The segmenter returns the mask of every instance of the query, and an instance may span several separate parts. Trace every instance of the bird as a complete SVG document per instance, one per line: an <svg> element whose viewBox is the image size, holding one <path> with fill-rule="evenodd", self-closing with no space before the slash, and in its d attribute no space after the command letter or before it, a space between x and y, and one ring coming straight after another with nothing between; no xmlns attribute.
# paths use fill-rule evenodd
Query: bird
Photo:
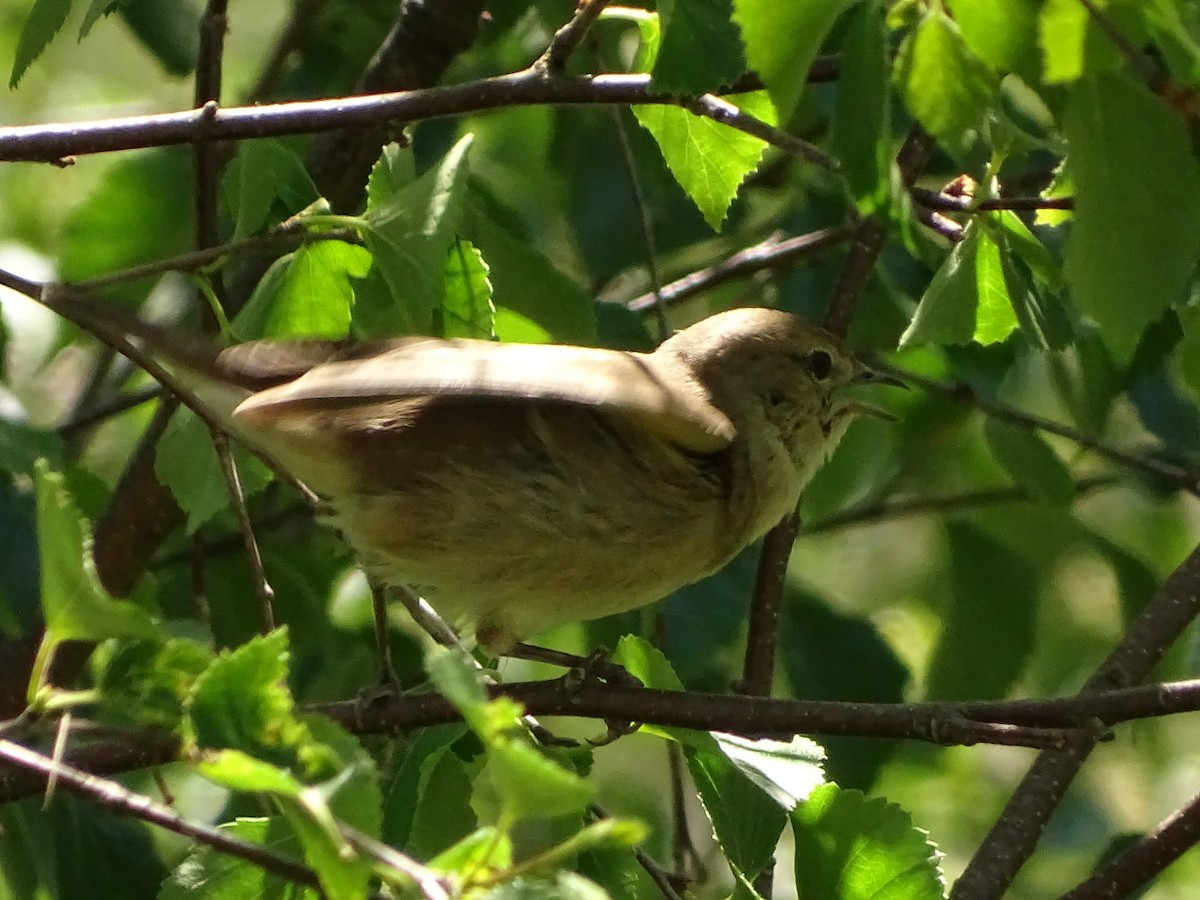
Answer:
<svg viewBox="0 0 1200 900"><path fill-rule="evenodd" d="M802 490L837 445L855 415L883 413L852 394L858 384L900 382L867 366L833 334L786 311L748 306L717 313L675 333L650 352L413 336L379 341L257 340L224 348L214 340L147 322L87 296L47 291L46 304L94 334L136 343L226 430L313 490L373 581L413 589L490 653L503 655L526 638L553 626L640 608L714 572L796 508Z"/></svg>

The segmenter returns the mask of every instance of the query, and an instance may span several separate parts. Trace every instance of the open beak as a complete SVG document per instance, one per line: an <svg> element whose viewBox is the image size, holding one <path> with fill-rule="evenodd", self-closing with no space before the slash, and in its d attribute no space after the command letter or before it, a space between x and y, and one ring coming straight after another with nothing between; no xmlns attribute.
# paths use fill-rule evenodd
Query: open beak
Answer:
<svg viewBox="0 0 1200 900"><path fill-rule="evenodd" d="M893 375L866 367L863 370L854 380L856 384L865 384L884 385L901 388L905 390L909 390L909 386L899 378Z"/></svg>
<svg viewBox="0 0 1200 900"><path fill-rule="evenodd" d="M897 387L908 390L908 385L897 377L887 373L878 371L864 366L862 370L853 380L853 385L883 385ZM854 399L847 404L847 409L856 414L873 417L891 422L898 420L895 415L872 404Z"/></svg>

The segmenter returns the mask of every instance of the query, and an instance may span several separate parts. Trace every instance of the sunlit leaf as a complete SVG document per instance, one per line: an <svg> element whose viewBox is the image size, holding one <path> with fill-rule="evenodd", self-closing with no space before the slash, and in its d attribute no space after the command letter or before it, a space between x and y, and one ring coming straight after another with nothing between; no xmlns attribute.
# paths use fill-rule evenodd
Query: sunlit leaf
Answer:
<svg viewBox="0 0 1200 900"><path fill-rule="evenodd" d="M1200 254L1200 170L1185 123L1141 84L1119 74L1083 78L1072 88L1067 125L1075 187L1075 222L1068 245L1065 271L1074 303L1099 324L1103 338L1118 360L1129 360L1143 330L1173 303L1181 301Z"/></svg>
<svg viewBox="0 0 1200 900"><path fill-rule="evenodd" d="M940 865L941 854L930 841L928 833L914 826L910 815L898 806L880 798L868 798L858 791L846 791L831 783L818 789L792 813L791 821L795 842L795 873L797 890L802 896L839 898L846 900L938 900L944 895L945 882Z"/></svg>

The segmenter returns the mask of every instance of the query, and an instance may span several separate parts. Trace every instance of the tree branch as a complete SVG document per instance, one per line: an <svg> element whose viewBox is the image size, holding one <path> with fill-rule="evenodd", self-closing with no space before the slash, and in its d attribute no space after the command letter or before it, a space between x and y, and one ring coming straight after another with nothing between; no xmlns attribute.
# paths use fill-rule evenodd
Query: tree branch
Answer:
<svg viewBox="0 0 1200 900"><path fill-rule="evenodd" d="M36 786L35 791L40 790L52 779L66 790L95 802L120 815L132 817L188 838L195 842L247 861L278 877L320 891L320 883L315 873L306 866L271 852L258 844L243 840L219 829L186 820L173 810L119 784L50 758L6 739L0 739L0 758L27 775Z"/></svg>
<svg viewBox="0 0 1200 900"><path fill-rule="evenodd" d="M1082 733L1095 740L1098 729L1128 721L1200 710L1200 679L1130 688L1100 690L1065 698L992 702L932 702L904 704L815 701L659 690L626 685L589 683L566 685L561 679L488 686L490 695L511 697L536 716L555 715L720 731L751 737L790 737L796 733L917 740L946 746L991 743L1012 746L1062 746ZM439 694L386 696L365 707L359 699L308 706L305 710L326 715L354 734L396 733L461 721L460 713ZM122 739L105 739L69 752L71 763L89 772L108 774L170 762L179 755L174 736L141 731ZM22 776L18 770L0 768L0 803L39 791L42 781Z"/></svg>
<svg viewBox="0 0 1200 900"><path fill-rule="evenodd" d="M415 121L527 105L589 105L630 104L675 105L759 138L785 152L832 170L837 162L814 146L750 115L711 93L695 97L682 97L651 90L649 74L613 74L576 78L527 70L461 84L390 93L214 110L207 109L72 123L0 128L0 161L53 161L68 156L189 143L283 136L355 128L379 127L381 123Z"/></svg>
<svg viewBox="0 0 1200 900"><path fill-rule="evenodd" d="M1057 808L1078 771L1096 743L1095 737L1079 734L1072 737L1066 749L1043 752L1034 763L950 893L952 900L989 900L1002 897L1034 849L1053 811ZM1168 648L1200 612L1200 547L1178 566L1129 629L1125 637L1084 686L1079 699L1113 688L1133 685L1147 676Z"/></svg>
<svg viewBox="0 0 1200 900"><path fill-rule="evenodd" d="M737 252L715 265L696 271L663 286L660 292L664 303L677 302L709 290L725 282L749 276L761 271L779 269L846 241L854 232L848 225L823 229L783 240L774 236L765 241ZM624 303L631 311L640 312L653 307L656 297L651 291Z"/></svg>
<svg viewBox="0 0 1200 900"><path fill-rule="evenodd" d="M1116 900L1137 895L1138 889L1147 883L1200 841L1200 795L1196 795L1186 806L1173 814L1134 844L1105 862L1086 880L1062 896L1059 900Z"/></svg>
<svg viewBox="0 0 1200 900"><path fill-rule="evenodd" d="M1067 439L1111 461L1144 473L1186 492L1200 497L1200 472L1147 456L1118 449L1097 438L1081 432L1074 428L984 397L975 388L964 382L944 382L886 364L879 364L879 368L900 378L910 385L914 385L951 400L972 406L991 417L1025 427L1041 430Z"/></svg>

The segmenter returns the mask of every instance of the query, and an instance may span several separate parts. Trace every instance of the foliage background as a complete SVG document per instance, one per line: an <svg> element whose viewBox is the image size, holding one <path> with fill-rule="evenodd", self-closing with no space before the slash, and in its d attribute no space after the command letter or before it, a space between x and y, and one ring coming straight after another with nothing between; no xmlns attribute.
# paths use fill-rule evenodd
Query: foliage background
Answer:
<svg viewBox="0 0 1200 900"><path fill-rule="evenodd" d="M610 107L534 105L421 121L394 165L428 173L461 149L460 203L435 241L402 244L421 264L391 277L428 280L406 300L389 291L388 274L347 281L363 264L352 252L314 263L344 294L338 312L305 301L327 297L321 281L294 283L258 325L279 332L333 329L428 331L459 316L470 326L441 267L453 236L471 241L488 265L492 306L482 322L502 337L650 347L655 322L623 306L652 287L621 135L628 140L663 282L706 267L776 234L792 237L874 216L886 241L852 305L849 341L938 381L968 380L978 397L1039 415L1194 476L1200 438L1195 271L1200 230L1200 181L1194 151L1200 48L1197 5L1180 0L1102 5L1099 15L1076 0L803 4L774 32L763 4L733 2L746 47L730 24L728 3L675 0L665 5L657 88L688 95L731 83L750 62L772 97L754 108L841 160L841 177L778 150L707 144L677 108L643 106L618 129ZM1194 491L1079 448L1077 442L1001 423L941 392L920 390L887 401L898 423L859 422L806 494L785 596L774 696L895 702L1069 695L1079 689L1163 580L1195 546L1200 525ZM46 607L38 567L33 459L49 457L87 517L97 517L152 413L145 404L84 431L55 429L116 391L146 384L144 377L98 364L88 342L34 305L5 291L3 375L1 623L14 642L34 641ZM0 166L0 267L32 278L83 281L193 247L188 150L82 155L66 169L18 161ZM183 2L131 2L74 41L85 11L80 4L0 106L4 126L188 109L198 10ZM1194 716L1126 723L1092 755L1010 896L1056 895L1085 877L1110 846L1150 828L1197 791ZM828 738L830 779L899 804L942 852L948 882L962 871L1033 757L1032 750ZM369 600L334 535L293 516L259 534L289 640L288 685L300 704L348 698L372 677ZM223 103L348 94L396 16L395 3L230 4ZM33 799L4 808L3 871L11 897L39 885L60 897L105 885L117 896L149 896L182 855L182 843L60 795L46 814ZM219 485L196 478L194 433L167 435L159 467L208 543L201 580L211 614L197 626L186 535L171 537L138 596L166 624L155 634L204 639L217 649L245 646L259 626L244 558L220 549L234 527ZM754 553L642 615L560 629L540 642L582 652L632 631L654 636L688 689L724 692L741 676ZM221 239L255 233L308 205L319 193L295 166L315 140L305 136L242 144L221 179ZM670 773L662 739L642 733L574 762L608 810L644 820L652 857L671 859ZM774 304L820 319L856 264L847 242L671 304L677 326L735 304ZM528 66L573 12L571 2L491 2L477 38L440 79L449 85ZM963 173L978 181L977 196L1072 196L1075 210L938 216L906 190L893 165L898 148L917 125L937 142L917 185L936 192ZM422 860L468 830L473 763L440 773L439 801L405 849ZM262 810L247 794L228 797L187 764L166 770L176 806L187 818L220 822ZM603 20L569 62L573 73L633 66L637 23ZM27 56L30 16L72 4L8 3L0 13L0 49L7 60ZM171 310L193 291L186 277L120 284L110 295ZM83 674L149 718L154 704L116 689L122 645L107 644ZM269 49L295 15L313 22L268 89L254 93ZM422 677L420 636L397 611L394 654L408 684ZM1200 873L1192 853L1155 881L1146 897L1187 898ZM730 884L699 805L688 811L714 878L700 893L723 896ZM1165 681L1195 674L1194 628L1174 646L1153 677ZM747 171L713 173L696 165L707 151L724 164L738 151L749 153L748 175L726 217L722 204ZM367 738L388 794L407 747ZM239 259L225 270L225 292L236 302L266 262ZM286 493L253 484L252 510L263 517L292 508ZM896 517L868 509L879 502L918 503L925 498L957 498L933 510ZM836 77L799 87L817 50L840 61ZM792 852L784 843L775 891L787 897ZM504 681L552 674L505 663ZM1115 45L1102 26L1110 23L1136 52ZM125 782L153 794L147 775L135 772Z"/></svg>

